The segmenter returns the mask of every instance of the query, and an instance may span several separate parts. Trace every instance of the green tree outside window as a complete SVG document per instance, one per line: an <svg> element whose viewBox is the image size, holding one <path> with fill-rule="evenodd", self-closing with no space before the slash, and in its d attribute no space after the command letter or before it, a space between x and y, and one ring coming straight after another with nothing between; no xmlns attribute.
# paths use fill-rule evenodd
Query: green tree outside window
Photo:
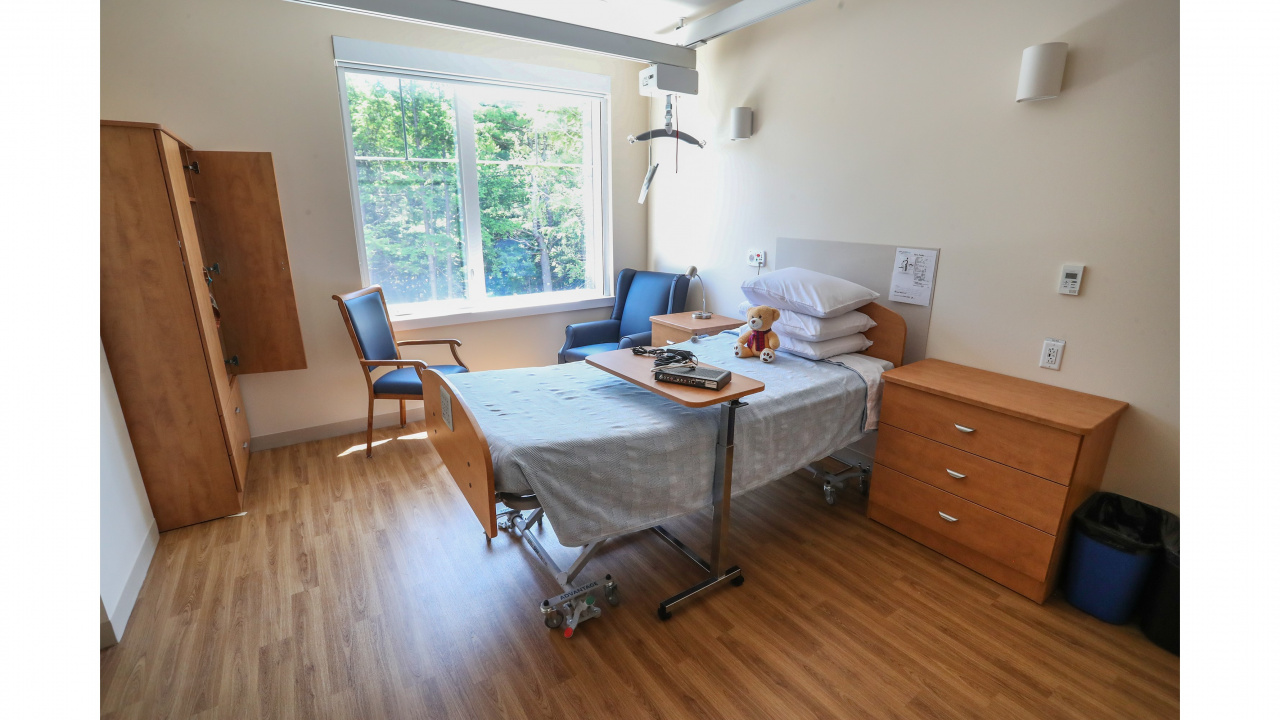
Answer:
<svg viewBox="0 0 1280 720"><path fill-rule="evenodd" d="M525 91L517 97L503 97L503 90L471 88L423 79L347 71L345 79L366 260L371 280L382 285L391 304L467 298L469 294L465 221L458 147L457 93L469 92L474 139L475 163L483 269L485 295L492 297L584 289L592 284L587 252L590 197L584 191L593 183L587 117L591 100L549 95L545 102Z"/></svg>

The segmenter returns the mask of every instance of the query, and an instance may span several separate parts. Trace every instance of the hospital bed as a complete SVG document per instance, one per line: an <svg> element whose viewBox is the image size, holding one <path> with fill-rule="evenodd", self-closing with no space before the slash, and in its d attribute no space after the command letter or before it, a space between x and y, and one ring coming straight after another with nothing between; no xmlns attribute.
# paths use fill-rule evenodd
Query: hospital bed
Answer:
<svg viewBox="0 0 1280 720"><path fill-rule="evenodd" d="M584 620L601 615L596 595L615 605L619 597L618 580L610 575L575 583L589 561L608 539L650 528L710 572L710 566L662 528L662 523L711 505L720 412L715 408L686 408L581 362L544 367L481 372L450 376L424 371L423 383L428 435L489 539L501 529L522 536L565 592L542 602L541 609L548 628L567 624L566 637ZM874 302L860 309L878 323L865 334L874 342L865 352L815 362L781 352L772 364L732 356L735 336L727 333L676 346L694 351L702 362L759 380L767 387L738 412L732 493L743 493L808 466L873 431L878 413L879 373L902 362L907 326L898 314ZM546 516L563 546L581 548L572 565L562 569L528 529ZM670 613L660 605L659 616L666 620Z"/></svg>

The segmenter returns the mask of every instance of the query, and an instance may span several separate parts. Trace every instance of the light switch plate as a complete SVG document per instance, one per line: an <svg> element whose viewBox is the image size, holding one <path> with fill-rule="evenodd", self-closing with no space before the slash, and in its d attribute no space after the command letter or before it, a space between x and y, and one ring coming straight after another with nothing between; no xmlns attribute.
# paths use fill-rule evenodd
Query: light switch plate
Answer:
<svg viewBox="0 0 1280 720"><path fill-rule="evenodd" d="M1039 367L1057 371L1061 369L1062 356L1065 344L1064 340L1052 338L1046 338L1043 344Z"/></svg>
<svg viewBox="0 0 1280 720"><path fill-rule="evenodd" d="M1062 266L1058 290L1059 294L1072 295L1078 295L1082 284L1083 274L1085 267L1083 264L1066 264Z"/></svg>
<svg viewBox="0 0 1280 720"><path fill-rule="evenodd" d="M766 255L765 251L759 250L749 250L748 252L747 259L748 265L754 267L764 267L766 260Z"/></svg>

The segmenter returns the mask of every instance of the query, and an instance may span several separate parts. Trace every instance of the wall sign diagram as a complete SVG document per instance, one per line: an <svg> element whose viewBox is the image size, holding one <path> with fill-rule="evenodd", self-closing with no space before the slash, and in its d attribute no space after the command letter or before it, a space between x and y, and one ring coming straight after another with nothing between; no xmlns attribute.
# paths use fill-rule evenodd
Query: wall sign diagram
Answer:
<svg viewBox="0 0 1280 720"><path fill-rule="evenodd" d="M926 306L930 305L936 268L937 250L897 248L891 283L889 299L893 301Z"/></svg>

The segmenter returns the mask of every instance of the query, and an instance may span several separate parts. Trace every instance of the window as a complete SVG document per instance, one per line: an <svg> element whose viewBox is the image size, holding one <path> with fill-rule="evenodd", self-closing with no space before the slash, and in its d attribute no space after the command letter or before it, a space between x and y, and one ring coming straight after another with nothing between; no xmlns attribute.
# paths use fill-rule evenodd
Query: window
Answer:
<svg viewBox="0 0 1280 720"><path fill-rule="evenodd" d="M383 286L393 318L435 317L599 298L606 295L603 166L606 97L596 94L340 65L339 70L364 279Z"/></svg>

